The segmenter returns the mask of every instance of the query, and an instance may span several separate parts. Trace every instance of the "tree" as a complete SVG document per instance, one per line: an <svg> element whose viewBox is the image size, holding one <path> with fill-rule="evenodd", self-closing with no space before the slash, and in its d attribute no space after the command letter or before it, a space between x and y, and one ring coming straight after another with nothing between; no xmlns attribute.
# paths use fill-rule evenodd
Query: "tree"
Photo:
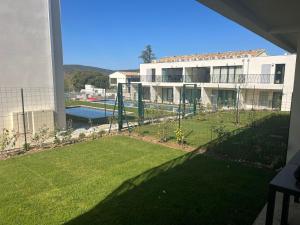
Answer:
<svg viewBox="0 0 300 225"><path fill-rule="evenodd" d="M85 85L88 84L93 85L98 88L108 88L109 86L109 77L98 72L90 71L75 71L71 76L70 83L76 91L79 91L84 88Z"/></svg>
<svg viewBox="0 0 300 225"><path fill-rule="evenodd" d="M144 63L151 63L153 59L154 61L155 57L155 53L154 55L151 45L147 45L143 51L142 52L141 56L139 58L143 60Z"/></svg>

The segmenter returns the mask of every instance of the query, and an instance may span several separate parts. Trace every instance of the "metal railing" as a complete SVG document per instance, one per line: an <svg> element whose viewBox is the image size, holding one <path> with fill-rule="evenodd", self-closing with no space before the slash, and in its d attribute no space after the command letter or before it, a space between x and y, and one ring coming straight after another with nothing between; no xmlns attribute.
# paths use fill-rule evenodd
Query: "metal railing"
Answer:
<svg viewBox="0 0 300 225"><path fill-rule="evenodd" d="M284 82L283 78L279 77L274 74L223 74L225 75L219 74L213 74L199 75L194 75L141 75L141 82L160 83L218 83L222 84L226 83L231 84L283 84Z"/></svg>

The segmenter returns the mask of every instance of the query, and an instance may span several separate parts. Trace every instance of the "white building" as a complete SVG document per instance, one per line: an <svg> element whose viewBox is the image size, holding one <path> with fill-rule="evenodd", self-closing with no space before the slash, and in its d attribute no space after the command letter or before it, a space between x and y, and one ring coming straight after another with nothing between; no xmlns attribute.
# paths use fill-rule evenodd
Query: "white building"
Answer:
<svg viewBox="0 0 300 225"><path fill-rule="evenodd" d="M34 132L45 126L53 129L55 125L59 128L64 128L66 124L65 120L64 93L63 62L61 40L60 13L60 0L1 0L0 3L0 100L0 131L4 128L22 133L24 131L22 111L21 88L24 90L24 97L25 123L27 130Z"/></svg>
<svg viewBox="0 0 300 225"><path fill-rule="evenodd" d="M90 85L85 85L85 89L83 89L79 92L82 94L88 95L91 96L105 96L105 89L99 88L94 87L96 86Z"/></svg>
<svg viewBox="0 0 300 225"><path fill-rule="evenodd" d="M140 65L141 82L143 86L144 99L153 102L179 104L180 100L180 95L184 84L186 87L186 96L187 102L193 91L194 85L196 85L196 97L205 105L214 105L221 101L223 106L228 106L230 102L236 102L237 98L241 107L247 109L255 108L260 109L280 108L284 111L290 111L296 60L296 55L268 56L264 50L250 50L248 51L228 52L212 54L208 54L181 56L168 57L153 61L153 63Z"/></svg>
<svg viewBox="0 0 300 225"><path fill-rule="evenodd" d="M129 84L132 82L138 82L140 81L140 77L139 72L133 71L118 71L109 75L109 79L110 87L113 88L117 87L119 83L125 84ZM125 86L124 87L125 89Z"/></svg>

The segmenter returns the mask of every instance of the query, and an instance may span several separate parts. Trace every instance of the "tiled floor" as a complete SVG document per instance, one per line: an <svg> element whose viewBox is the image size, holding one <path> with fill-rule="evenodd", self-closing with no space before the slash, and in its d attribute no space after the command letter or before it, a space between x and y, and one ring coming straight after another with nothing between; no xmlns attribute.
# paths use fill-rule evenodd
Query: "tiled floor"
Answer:
<svg viewBox="0 0 300 225"><path fill-rule="evenodd" d="M298 203L294 203L294 199L292 196L290 202L289 221L289 225L300 225L300 204ZM281 213L282 207L282 203L283 195L281 194L277 194L276 199L276 203L274 216L274 220L273 225L280 225ZM266 211L266 206L265 206L255 221L253 225L265 225Z"/></svg>

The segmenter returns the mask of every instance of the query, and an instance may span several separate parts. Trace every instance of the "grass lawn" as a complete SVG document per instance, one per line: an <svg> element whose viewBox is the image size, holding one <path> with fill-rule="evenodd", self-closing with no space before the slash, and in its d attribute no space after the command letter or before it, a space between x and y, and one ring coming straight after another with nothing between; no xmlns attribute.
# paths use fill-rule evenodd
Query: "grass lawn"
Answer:
<svg viewBox="0 0 300 225"><path fill-rule="evenodd" d="M236 159L259 163L270 166L279 167L284 162L289 126L289 114L280 112L258 111L254 112L244 111L240 112L240 122L237 126L235 122L235 111L225 111L215 113L198 115L187 119L182 120L181 125L184 133L186 144L196 148L210 144L209 149L230 159ZM169 141L176 141L175 131L178 126L178 121L161 124L152 124L136 128L135 131L141 135L149 135L157 138L161 138L162 130L165 129L164 133L168 138ZM214 128L221 128L228 134L225 139L219 140Z"/></svg>
<svg viewBox="0 0 300 225"><path fill-rule="evenodd" d="M0 225L34 225L63 224L74 225L85 224L92 225L96 224L115 225L149 225L212 224L251 225L265 201L268 182L274 174L272 171L248 167L235 163L216 160L208 156L197 155L192 153L184 154L183 152L125 137L107 137L97 140L15 158L0 162Z"/></svg>

